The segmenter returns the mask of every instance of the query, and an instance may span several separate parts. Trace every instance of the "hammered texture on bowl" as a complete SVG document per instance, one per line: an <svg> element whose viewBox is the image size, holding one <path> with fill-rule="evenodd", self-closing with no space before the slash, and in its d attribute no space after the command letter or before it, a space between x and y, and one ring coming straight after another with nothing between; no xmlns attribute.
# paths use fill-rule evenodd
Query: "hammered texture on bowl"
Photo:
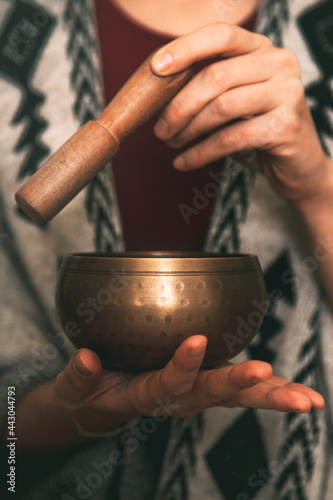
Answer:
<svg viewBox="0 0 333 500"><path fill-rule="evenodd" d="M57 310L64 330L76 347L87 347L97 352L105 366L123 370L155 369L164 366L184 339L192 335L199 334L207 336L208 344L203 367L215 367L233 357L246 347L257 331L263 319L262 305L265 301L265 287L259 263L255 256L240 255L236 256L198 254L157 254L153 256L125 254L81 254L66 257L60 267L57 289Z"/></svg>

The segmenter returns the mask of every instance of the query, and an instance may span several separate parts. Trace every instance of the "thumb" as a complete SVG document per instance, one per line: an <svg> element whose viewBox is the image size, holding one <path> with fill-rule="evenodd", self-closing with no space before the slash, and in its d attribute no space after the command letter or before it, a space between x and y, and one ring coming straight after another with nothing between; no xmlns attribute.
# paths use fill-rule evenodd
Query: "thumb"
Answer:
<svg viewBox="0 0 333 500"><path fill-rule="evenodd" d="M79 349L72 357L69 361L65 369L58 375L55 383L54 396L57 403L66 410L75 410L83 407L85 402L94 393L102 375L102 367L101 362L96 353L88 349Z"/></svg>

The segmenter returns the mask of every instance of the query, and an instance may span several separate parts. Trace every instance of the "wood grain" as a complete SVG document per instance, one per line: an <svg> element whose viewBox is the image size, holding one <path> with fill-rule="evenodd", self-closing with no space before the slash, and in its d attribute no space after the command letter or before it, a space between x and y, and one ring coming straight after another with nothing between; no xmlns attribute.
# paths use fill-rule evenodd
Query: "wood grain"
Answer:
<svg viewBox="0 0 333 500"><path fill-rule="evenodd" d="M34 221L43 225L49 221L81 191L118 151L121 140L132 132L167 104L192 76L192 70L188 69L174 75L162 77L153 73L150 66L152 53L129 79L101 114L96 121L89 121L82 127L43 164L19 189L15 195L16 201L23 211Z"/></svg>

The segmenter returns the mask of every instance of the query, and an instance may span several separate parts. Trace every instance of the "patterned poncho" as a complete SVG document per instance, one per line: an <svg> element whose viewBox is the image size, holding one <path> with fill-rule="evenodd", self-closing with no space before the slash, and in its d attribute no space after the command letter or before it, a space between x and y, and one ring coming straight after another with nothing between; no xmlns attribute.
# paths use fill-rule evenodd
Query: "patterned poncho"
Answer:
<svg viewBox="0 0 333 500"><path fill-rule="evenodd" d="M269 303L260 332L247 350L237 360L260 359L272 364L276 375L311 386L323 393L327 403L325 411L302 414L244 409L211 409L189 419L168 418L163 424L146 417L113 437L98 439L71 451L38 458L22 457L17 472L17 486L25 499L111 499L200 500L331 500L332 423L333 355L331 336L333 332L332 316L316 274L318 263L316 256L329 242L318 240L316 250L311 247L302 225L291 205L274 193L265 178L230 160L217 182L219 189L204 251L257 253L264 271ZM63 255L77 251L124 251L120 217L108 165L48 226L39 227L31 223L15 205L14 192L55 150L85 122L98 116L103 106L99 53L92 1L86 0L2 0L0 6L0 116L1 124L0 157L0 245L1 280L0 301L1 328L0 369L1 392L0 405L2 426L6 424L8 386L15 386L17 399L36 385L55 378L73 352L73 348L61 332L55 313L54 292L58 265ZM263 0L256 30L270 37L275 44L293 50L300 59L309 104L325 151L333 155L333 108L332 87L333 65L333 5L331 0Z"/></svg>

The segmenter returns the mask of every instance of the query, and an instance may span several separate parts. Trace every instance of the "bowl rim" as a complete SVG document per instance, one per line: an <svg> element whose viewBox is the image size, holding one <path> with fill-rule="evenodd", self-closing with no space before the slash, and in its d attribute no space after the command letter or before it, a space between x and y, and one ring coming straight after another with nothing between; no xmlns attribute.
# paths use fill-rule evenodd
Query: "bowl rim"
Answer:
<svg viewBox="0 0 333 500"><path fill-rule="evenodd" d="M231 253L223 252L219 253L215 252L193 251L135 251L113 252L103 252L99 251L97 252L76 252L65 255L77 258L83 257L84 258L90 257L97 258L123 258L130 259L128 258L143 259L154 259L158 258L163 259L185 259L189 258L194 259L221 258L225 259L236 258L246 258L254 256L254 254L246 253Z"/></svg>
<svg viewBox="0 0 333 500"><path fill-rule="evenodd" d="M120 272L128 274L182 274L186 273L199 274L207 274L214 273L223 274L257 272L262 272L260 264L257 256L253 254L237 253L238 254L202 252L120 252L115 253L107 252L79 252L64 256L60 265L60 272L84 272L107 273Z"/></svg>

